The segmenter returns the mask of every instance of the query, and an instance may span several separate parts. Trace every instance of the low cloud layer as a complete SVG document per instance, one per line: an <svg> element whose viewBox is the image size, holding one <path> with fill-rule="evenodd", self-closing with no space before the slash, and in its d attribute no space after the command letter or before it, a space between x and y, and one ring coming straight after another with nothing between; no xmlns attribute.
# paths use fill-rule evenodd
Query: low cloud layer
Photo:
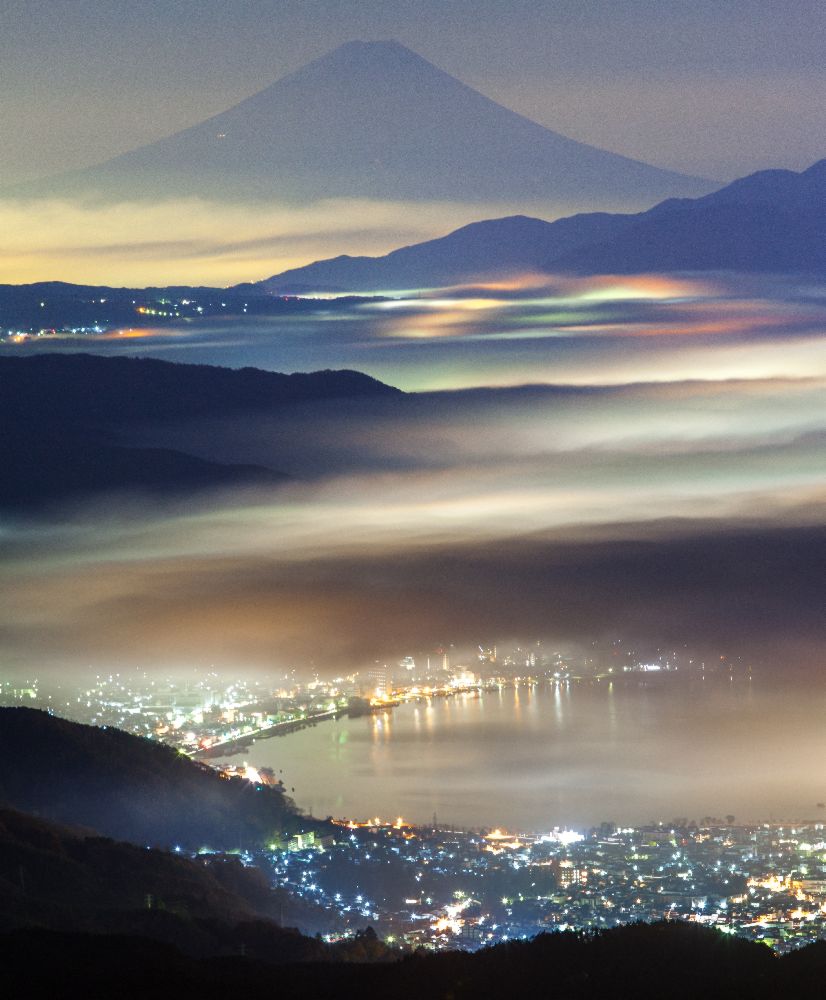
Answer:
<svg viewBox="0 0 826 1000"><path fill-rule="evenodd" d="M476 287L426 290L348 306L319 300L314 309L268 317L235 316L154 328L116 329L97 335L37 339L21 344L0 344L2 352L73 350L153 356L169 360L285 371L350 368L362 371L400 388L417 391L545 383L585 386L697 380L801 378L826 375L826 293L820 284L780 277L706 274L702 275L595 276L580 278L526 275Z"/></svg>
<svg viewBox="0 0 826 1000"><path fill-rule="evenodd" d="M5 662L19 669L131 666L173 669L196 666L266 669L313 663L325 672L362 667L376 657L397 657L446 642L491 642L504 635L576 639L621 635L723 649L767 662L781 650L784 670L813 665L823 630L820 584L826 548L823 522L825 435L821 425L823 380L629 386L597 390L537 389L438 394L294 413L282 421L141 430L213 457L273 462L293 473L293 484L275 491L221 493L186 503L153 504L126 495L67 508L58 522L18 521L6 525L0 616Z"/></svg>
<svg viewBox="0 0 826 1000"><path fill-rule="evenodd" d="M252 413L221 420L124 428L123 443L177 448L212 460L266 465L290 474L289 485L273 490L224 492L176 503L122 495L66 506L45 519L18 518L1 524L0 611L3 663L25 671L125 666L164 670L211 666L264 669L309 664L333 673L451 642L491 642L503 637L575 639L620 635L720 649L786 672L822 667L826 479L826 298L821 288L773 279L683 276L511 282L494 287L442 290L408 300L339 309L320 303L315 313L153 330L135 340L62 341L60 347L282 369L356 367L415 392L391 397L296 405L269 419ZM52 344L10 345L8 351L54 348Z"/></svg>
<svg viewBox="0 0 826 1000"><path fill-rule="evenodd" d="M820 584L826 549L823 526L802 523L813 514L810 506L774 522L682 521L594 528L458 543L446 532L422 545L354 533L351 545L311 545L287 555L265 540L279 537L279 510L258 510L259 518L226 510L199 523L145 524L143 544L125 552L122 544L103 543L93 551L81 545L15 567L14 582L4 573L3 629L5 663L20 668L130 667L170 670L213 665L226 669L269 669L313 663L327 673L368 664L375 657L396 657L447 642L490 642L509 635L586 640L604 635L636 636L740 654L771 666L774 654L785 654L777 669L818 666L823 635ZM161 552L148 538L159 529L167 542L173 530L179 544ZM257 544L235 551L240 531L256 535Z"/></svg>

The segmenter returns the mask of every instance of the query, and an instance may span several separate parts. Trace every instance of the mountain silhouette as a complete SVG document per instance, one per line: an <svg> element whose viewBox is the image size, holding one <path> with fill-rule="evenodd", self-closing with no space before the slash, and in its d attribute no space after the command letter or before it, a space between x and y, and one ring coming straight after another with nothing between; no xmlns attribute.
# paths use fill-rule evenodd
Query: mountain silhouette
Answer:
<svg viewBox="0 0 826 1000"><path fill-rule="evenodd" d="M270 198L302 201L333 197L504 202L555 202L561 205L618 209L645 207L666 196L696 195L712 189L714 183L662 169L569 139L495 103L395 41L350 42L304 66L226 111L192 127L96 166L25 186L28 193L71 194L94 191L106 197L163 198L178 195L239 199Z"/></svg>
<svg viewBox="0 0 826 1000"><path fill-rule="evenodd" d="M165 744L126 733L115 728L79 724L36 709L0 706L0 752L14 756L20 765L0 776L0 803L20 811L140 845L169 846L176 844L196 850L205 844L220 850L236 848L240 840L250 846L259 846L304 829L328 834L328 824L301 815L279 785L257 788L245 780L225 781L212 768L199 764Z"/></svg>
<svg viewBox="0 0 826 1000"><path fill-rule="evenodd" d="M560 270L584 273L630 273L648 271L685 271L728 270L744 272L826 274L826 159L800 173L780 170L763 171L737 181L718 192L694 201L669 201L630 221L630 225L609 239L593 245L584 245L554 261Z"/></svg>
<svg viewBox="0 0 826 1000"><path fill-rule="evenodd" d="M826 274L826 159L799 173L786 170L762 171L736 181L714 193L695 199L669 199L645 212L634 214L584 213L550 223L523 215L472 223L441 238L402 248L378 258L342 256L282 272L257 284L270 293L371 291L442 287L462 282L526 273L635 273L676 270L734 270L748 272Z"/></svg>
<svg viewBox="0 0 826 1000"><path fill-rule="evenodd" d="M426 287L442 287L489 276L545 270L548 263L585 245L597 244L624 231L630 216L602 213L589 213L562 219L552 223L522 215L471 223L443 237L401 248L381 257L354 257L345 255L285 271L258 283L257 287L269 292L295 294L318 292L343 292L348 289L396 291Z"/></svg>
<svg viewBox="0 0 826 1000"><path fill-rule="evenodd" d="M254 465L218 463L165 446L162 433L160 446L146 447L131 439L135 426L218 417L273 416L293 405L353 398L377 399L401 393L360 372L342 371L284 374L249 368L235 370L203 365L181 365L153 359L106 357L82 354L46 355L0 358L0 422L16 431L0 437L0 509L36 509L63 500L96 494L126 491L182 497L204 489L252 486L273 488L289 478L280 471Z"/></svg>

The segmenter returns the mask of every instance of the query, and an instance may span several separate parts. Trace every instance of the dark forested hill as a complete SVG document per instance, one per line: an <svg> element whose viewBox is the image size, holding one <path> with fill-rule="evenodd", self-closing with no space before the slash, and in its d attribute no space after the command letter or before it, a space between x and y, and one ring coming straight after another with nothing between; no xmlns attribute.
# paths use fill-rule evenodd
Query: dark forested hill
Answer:
<svg viewBox="0 0 826 1000"><path fill-rule="evenodd" d="M62 823L91 828L104 835L142 845L183 846L197 850L204 845L218 850L265 844L285 833L324 826L297 813L291 801L275 787L259 787L240 779L225 779L211 768L192 761L171 748L114 729L80 725L37 710L22 708L0 708L0 759L15 765L0 768L0 803Z"/></svg>
<svg viewBox="0 0 826 1000"><path fill-rule="evenodd" d="M323 399L396 395L399 391L359 372L345 370L284 374L252 368L233 369L214 366L172 363L150 358L109 357L87 354L42 354L23 357L0 357L0 420L33 423L67 421L78 427L104 427L142 420L215 416L244 412L271 412L289 404Z"/></svg>
<svg viewBox="0 0 826 1000"><path fill-rule="evenodd" d="M0 936L0 953L5 983L14 996L34 996L34 988L64 991L73 984L85 994L143 997L159 993L205 997L276 994L282 997L331 1000L357 996L363 1000L421 1000L425 998L460 1000L499 1000L512 996L550 1000L772 1000L820 996L826 972L826 945L813 945L796 954L778 959L763 945L728 937L715 930L675 922L666 924L634 925L594 934L559 933L543 935L531 941L505 944L477 953L416 954L398 962L367 964L317 962L272 966L238 957L196 961L171 948L133 937L108 937L103 948L101 937L26 931Z"/></svg>
<svg viewBox="0 0 826 1000"><path fill-rule="evenodd" d="M295 931L283 931L272 923L274 918L313 927L321 919L308 904L295 904L284 891L272 889L260 869L244 866L239 859L225 855L206 855L196 859L107 839L88 831L74 830L6 808L0 808L0 930L31 926L96 933L139 934L175 944L190 954L204 956L231 952L246 929L256 928L250 939L269 937L268 952L273 960L301 960L324 957L324 950Z"/></svg>
<svg viewBox="0 0 826 1000"><path fill-rule="evenodd" d="M385 397L399 391L356 371L326 371L285 375L251 368L237 370L203 365L174 364L158 360L73 354L0 357L0 420L6 432L0 438L0 507L23 508L70 497L119 490L183 493L210 487L277 484L287 477L275 470L247 465L221 464L165 447L136 447L128 442L128 428L149 423L230 416L274 414L294 404L333 399Z"/></svg>

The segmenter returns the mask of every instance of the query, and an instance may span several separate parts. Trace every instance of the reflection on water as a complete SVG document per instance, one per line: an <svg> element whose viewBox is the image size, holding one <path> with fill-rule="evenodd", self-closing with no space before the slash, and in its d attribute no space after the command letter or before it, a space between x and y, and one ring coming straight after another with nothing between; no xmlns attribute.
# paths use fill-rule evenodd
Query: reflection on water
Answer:
<svg viewBox="0 0 826 1000"><path fill-rule="evenodd" d="M753 681L680 683L670 678L668 683L645 687L603 684L509 690L408 705L373 716L327 723L281 738L260 741L243 755L250 763L282 770L286 786L295 787L297 804L320 816L396 816L425 823L436 813L440 822L469 826L499 825L535 831L558 825L587 825L606 820L630 824L682 816L695 819L732 813L740 819L821 818L817 803L826 798L826 755L826 692L773 689Z"/></svg>

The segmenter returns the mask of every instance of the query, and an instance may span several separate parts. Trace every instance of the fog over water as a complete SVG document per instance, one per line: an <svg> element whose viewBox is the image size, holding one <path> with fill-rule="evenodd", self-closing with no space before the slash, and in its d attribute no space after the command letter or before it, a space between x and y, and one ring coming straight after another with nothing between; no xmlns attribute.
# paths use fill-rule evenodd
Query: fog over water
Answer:
<svg viewBox="0 0 826 1000"><path fill-rule="evenodd" d="M732 814L741 820L826 818L820 803L826 798L826 730L822 724L826 702L826 687L821 683L808 690L806 697L770 681L718 678L690 682L666 676L653 684L583 683L463 695L403 706L373 716L327 722L288 736L261 740L230 760L274 768L300 804L318 816L403 818L427 824L435 812L440 823L477 827L497 825L519 831L546 830L554 826L586 827L606 820L626 824Z"/></svg>

